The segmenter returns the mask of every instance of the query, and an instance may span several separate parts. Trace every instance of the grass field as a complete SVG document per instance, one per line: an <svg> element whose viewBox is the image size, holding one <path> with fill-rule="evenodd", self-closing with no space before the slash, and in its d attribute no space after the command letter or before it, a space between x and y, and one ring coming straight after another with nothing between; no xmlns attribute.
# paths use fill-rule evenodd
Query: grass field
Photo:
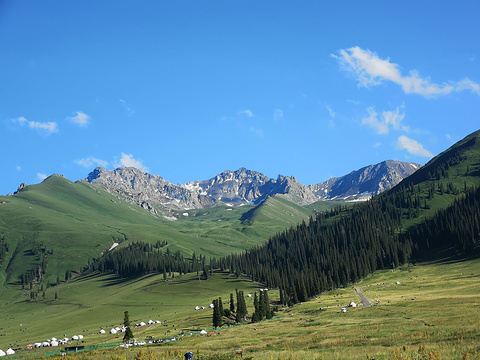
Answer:
<svg viewBox="0 0 480 360"><path fill-rule="evenodd" d="M171 221L155 216L108 193L83 182L73 183L60 176L51 176L40 184L31 186L14 196L0 197L0 234L8 245L7 257L0 263L0 284L7 286L21 286L21 275L38 267L41 261L39 252L33 255L32 250L39 247L48 255L48 265L42 277L44 283L56 283L58 275L63 282L65 271L77 272L93 258L98 257L115 242L143 241L148 242L167 241L172 253L179 249L187 258L195 251L197 255L214 256L218 257L241 251L266 242L269 237L309 217L314 211L301 207L279 198L269 198L260 206L249 205L235 208L224 206L207 209L184 211L177 213L178 220ZM9 290L0 292L0 301L9 299ZM334 204L323 204L328 208Z"/></svg>
<svg viewBox="0 0 480 360"><path fill-rule="evenodd" d="M480 349L480 259L464 261L449 260L405 266L397 269L377 272L357 284L323 294L317 298L290 308L282 308L274 319L254 324L248 324L215 330L221 335L203 336L194 331L211 327L211 310L193 310L196 305L207 306L213 298L221 296L226 305L230 293L237 289L252 293L260 285L225 274L217 273L209 281L199 281L193 275L178 277L165 283L159 276L146 277L111 286L119 281L111 276L92 276L57 287L58 299L28 304L30 313L23 313L26 304L18 304L18 312L11 306L12 312L1 320L0 349L10 344L24 347L27 343L65 335L85 334L85 346L113 346L72 356L76 359L132 359L136 358L181 359L184 352L191 351L205 359L234 358L235 349L242 349L245 358L264 359L477 359ZM97 334L100 329L121 324L124 310L129 310L131 321L167 320L166 324L134 328L134 334L140 341L150 336L155 339L176 336L181 340L167 344L122 349L114 346L121 340L121 336ZM368 309L350 308L343 314L340 309L353 301L360 301L354 287L359 287L374 305ZM22 357L37 356L48 351L44 349L20 353ZM253 305L250 297L247 301L251 315ZM275 300L278 294L271 290L270 298ZM101 301L95 294L102 291Z"/></svg>

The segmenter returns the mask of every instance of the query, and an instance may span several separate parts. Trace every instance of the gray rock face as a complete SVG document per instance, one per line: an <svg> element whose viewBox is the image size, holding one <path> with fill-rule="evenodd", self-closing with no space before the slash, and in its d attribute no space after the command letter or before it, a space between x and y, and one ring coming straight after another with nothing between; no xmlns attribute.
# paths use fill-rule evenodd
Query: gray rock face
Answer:
<svg viewBox="0 0 480 360"><path fill-rule="evenodd" d="M15 194L16 194L26 189L27 185L26 183L21 183L18 188L14 193Z"/></svg>
<svg viewBox="0 0 480 360"><path fill-rule="evenodd" d="M183 210L212 207L219 205L239 206L247 204L257 204L263 201L267 196L280 195L293 202L302 205L310 204L320 200L364 200L383 191L392 187L418 169L420 165L395 161L386 161L379 164L366 167L339 178L333 178L325 182L314 185L306 186L298 182L295 177L279 175L276 180L257 172L242 168L235 171L227 170L208 180L196 181L185 184L175 185L157 175L152 175L135 168L129 167L108 171L100 167L93 170L85 180L102 188L124 200L137 205L157 215L161 214L166 215L173 210Z"/></svg>
<svg viewBox="0 0 480 360"><path fill-rule="evenodd" d="M365 167L338 178L332 178L324 182L314 185L308 186L318 198L322 200L333 200L356 201L366 200L396 185L405 178L412 174L422 166L418 164L388 160L378 164Z"/></svg>

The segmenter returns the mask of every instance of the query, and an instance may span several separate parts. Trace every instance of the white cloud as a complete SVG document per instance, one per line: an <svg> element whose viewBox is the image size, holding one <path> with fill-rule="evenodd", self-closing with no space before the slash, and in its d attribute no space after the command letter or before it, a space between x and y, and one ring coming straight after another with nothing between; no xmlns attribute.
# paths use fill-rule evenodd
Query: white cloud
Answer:
<svg viewBox="0 0 480 360"><path fill-rule="evenodd" d="M138 169L144 170L145 172L149 172L148 168L144 166L140 160L138 160L134 159L132 154L128 154L122 153L122 155L120 161L114 166L119 167L134 167Z"/></svg>
<svg viewBox="0 0 480 360"><path fill-rule="evenodd" d="M398 138L397 144L399 148L408 151L410 154L425 157L433 157L433 154L429 151L425 149L423 145L416 141L407 137L407 136L403 135Z"/></svg>
<svg viewBox="0 0 480 360"><path fill-rule="evenodd" d="M383 144L380 142L378 142L374 144L374 147L379 147Z"/></svg>
<svg viewBox="0 0 480 360"><path fill-rule="evenodd" d="M404 106L398 107L393 111L386 111L382 112L380 119L379 119L374 107L371 107L366 110L370 115L366 118L362 119L362 123L371 127L379 134L385 134L389 133L391 127L395 130L402 130L408 132L409 130L408 126L403 126L401 123L405 116L405 113L401 113L400 110Z"/></svg>
<svg viewBox="0 0 480 360"><path fill-rule="evenodd" d="M81 126L86 126L88 123L90 119L90 117L86 114L82 112L76 112L77 115L73 117L69 117L69 120Z"/></svg>
<svg viewBox="0 0 480 360"><path fill-rule="evenodd" d="M379 134L386 134L390 131L386 123L379 120L378 119L378 115L375 109L376 108L371 107L367 109L367 111L370 115L366 118L362 118L362 123L371 127Z"/></svg>
<svg viewBox="0 0 480 360"><path fill-rule="evenodd" d="M46 179L47 177L47 175L43 173L37 173L37 178L41 180L42 181Z"/></svg>
<svg viewBox="0 0 480 360"><path fill-rule="evenodd" d="M248 109L245 110L241 111L240 111L236 114L239 115L244 115L250 118L253 117L254 117L254 115L252 111Z"/></svg>
<svg viewBox="0 0 480 360"><path fill-rule="evenodd" d="M393 82L401 86L404 92L418 94L428 97L439 95L445 95L455 91L469 90L480 95L480 85L466 78L458 82L451 82L441 85L433 83L427 78L421 78L417 72L413 70L406 76L402 75L397 64L393 63L388 59L385 60L380 58L374 53L356 46L348 49L339 51L340 55L331 55L338 60L343 69L352 73L358 81L360 86L368 87L381 84L385 80Z"/></svg>
<svg viewBox="0 0 480 360"><path fill-rule="evenodd" d="M129 103L122 99L119 99L119 101L127 113L127 114L130 118L133 114L134 116L135 111Z"/></svg>
<svg viewBox="0 0 480 360"><path fill-rule="evenodd" d="M279 109L275 109L274 112L274 121L276 122L283 119L284 115L284 114L283 110Z"/></svg>
<svg viewBox="0 0 480 360"><path fill-rule="evenodd" d="M16 171L20 172L22 169L20 165L17 165L16 167Z"/></svg>
<svg viewBox="0 0 480 360"><path fill-rule="evenodd" d="M51 133L58 132L58 126L56 122L43 122L29 121L24 117L19 117L16 121L21 124L37 130L46 131L47 133Z"/></svg>
<svg viewBox="0 0 480 360"><path fill-rule="evenodd" d="M250 127L250 132L252 132L258 136L259 137L263 137L264 134L262 129L254 128L255 127Z"/></svg>
<svg viewBox="0 0 480 360"><path fill-rule="evenodd" d="M329 115L332 117L330 118L335 118L336 114L332 109L330 106L326 106L327 111L328 109Z"/></svg>
<svg viewBox="0 0 480 360"><path fill-rule="evenodd" d="M106 161L92 157L87 157L89 158L84 158L79 160L75 160L75 163L87 168L92 168L90 167L96 166L107 167L109 163Z"/></svg>

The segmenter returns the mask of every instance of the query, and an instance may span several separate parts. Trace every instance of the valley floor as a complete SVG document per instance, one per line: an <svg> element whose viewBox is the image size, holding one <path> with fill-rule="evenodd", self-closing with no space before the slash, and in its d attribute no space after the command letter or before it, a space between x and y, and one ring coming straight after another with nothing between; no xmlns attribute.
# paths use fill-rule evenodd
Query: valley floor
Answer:
<svg viewBox="0 0 480 360"><path fill-rule="evenodd" d="M187 291L186 286L193 290L185 297L176 296L180 306L169 302L175 299L165 294L158 310L168 318L167 327L153 325L133 329L138 340L176 337L179 341L162 344L154 344L126 349L117 347L123 336L86 334L84 346L96 350L72 355L73 359L182 359L185 352L192 351L198 359L234 359L236 350L243 349L243 359L297 359L301 360L318 359L479 359L480 348L480 260L476 259L462 262L449 261L405 266L392 271L377 272L353 286L328 292L308 302L280 310L274 319L253 324L211 330L211 310L196 311L190 308L194 304L202 304L217 296L228 299L228 294L237 287L249 292L259 288L249 287L247 280L233 278L227 274L216 274L209 280L197 288L191 280L183 279L166 283L154 277L137 282L137 288L147 302L151 293L161 294L168 287L182 292ZM359 302L355 288L360 288L373 305L367 308L348 308L345 314L340 310L352 301ZM18 356L22 358L45 356L49 349L18 352ZM125 304L120 308L127 309L138 318L142 308L139 302L138 307ZM198 330L214 331L214 335L199 335ZM70 321L68 315L63 314L63 321ZM167 312L166 307L171 307L174 312ZM271 291L271 299L278 295ZM251 314L252 304L247 302ZM116 323L122 319L119 314ZM182 331L185 336L178 337Z"/></svg>

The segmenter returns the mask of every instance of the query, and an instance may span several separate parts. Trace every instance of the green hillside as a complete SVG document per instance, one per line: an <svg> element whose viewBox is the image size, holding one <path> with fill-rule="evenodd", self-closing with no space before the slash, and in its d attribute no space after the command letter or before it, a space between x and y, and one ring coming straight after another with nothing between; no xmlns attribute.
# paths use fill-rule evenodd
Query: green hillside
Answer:
<svg viewBox="0 0 480 360"><path fill-rule="evenodd" d="M59 175L52 175L40 184L30 186L13 196L0 196L0 237L3 251L0 268L0 283L4 286L12 286L16 289L30 287L30 283L58 284L70 275L74 276L94 258L98 258L116 242L121 246L135 240L149 243L166 242L171 253L179 250L188 258L193 252L209 257L217 257L241 251L266 242L269 237L309 217L314 211L293 204L280 197L270 198L258 206L249 205L235 208L224 206L178 212L176 221L167 220L145 211L85 182L72 182ZM0 293L0 298L10 299L12 289L6 289Z"/></svg>
<svg viewBox="0 0 480 360"><path fill-rule="evenodd" d="M98 335L98 330L119 325L127 309L133 322L159 319L168 323L134 330L138 338L165 338L211 327L212 314L210 310L194 311L195 306L206 306L220 295L226 304L230 293L240 290L250 293L263 286L281 288L270 292L272 304L279 306L277 319L222 330L222 337L205 338L193 335L165 348L152 348L157 356L168 360L180 357L184 351L196 350L214 357L243 347L256 359L341 359L474 358L478 355L478 278L478 221L480 190L472 190L480 185L480 132L476 132L433 159L426 166L394 188L366 203L329 210L340 203L319 203L303 208L278 196L268 198L259 206L221 207L178 212L174 221L155 216L84 182L73 183L60 176L53 176L12 196L0 198L0 281L0 348L25 345L48 337L79 333L88 335L87 345L117 345L122 336ZM123 248L135 241L163 244L161 251L181 252L187 262L192 254L216 258L212 276L207 281L194 272L181 275L175 271L123 278L111 273L80 273L82 268L116 242ZM349 311L345 317L339 309L357 298L352 283L356 282L375 305L370 309ZM111 350L77 358L112 358L133 359L136 351ZM248 298L249 315L253 313L253 299ZM403 264L407 260L424 262L427 255L430 262ZM455 243L450 244L449 230L455 235ZM46 351L36 350L32 356ZM469 238L464 242L459 234Z"/></svg>

